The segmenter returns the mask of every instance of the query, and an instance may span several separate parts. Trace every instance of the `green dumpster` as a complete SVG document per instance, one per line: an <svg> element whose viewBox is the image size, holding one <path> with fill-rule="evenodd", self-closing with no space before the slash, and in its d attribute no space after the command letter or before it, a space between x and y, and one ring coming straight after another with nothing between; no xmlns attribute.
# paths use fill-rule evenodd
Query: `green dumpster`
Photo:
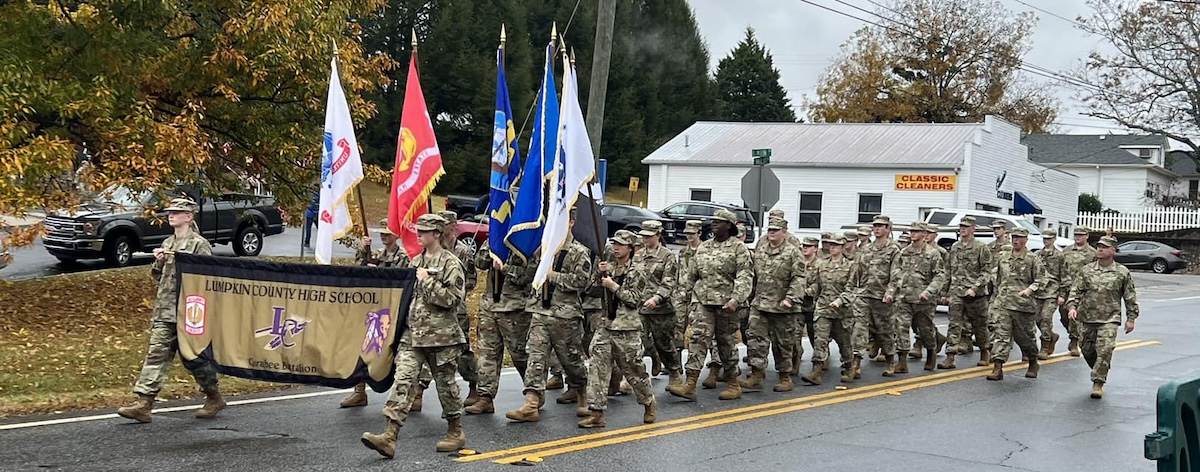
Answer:
<svg viewBox="0 0 1200 472"><path fill-rule="evenodd" d="M1146 435L1144 443L1144 454L1146 459L1157 461L1159 472L1200 472L1200 374L1195 374L1162 385L1158 390L1157 401L1157 431Z"/></svg>

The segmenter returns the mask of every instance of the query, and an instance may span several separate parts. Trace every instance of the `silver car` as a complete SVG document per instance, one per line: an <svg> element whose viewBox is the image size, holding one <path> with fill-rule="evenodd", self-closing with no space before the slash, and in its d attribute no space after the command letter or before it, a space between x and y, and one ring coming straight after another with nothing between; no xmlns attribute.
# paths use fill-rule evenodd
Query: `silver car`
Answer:
<svg viewBox="0 0 1200 472"><path fill-rule="evenodd" d="M1149 270L1158 273L1171 273L1177 270L1186 269L1188 264L1184 252L1168 245L1151 241L1129 241L1119 245L1114 260L1130 269L1140 269Z"/></svg>

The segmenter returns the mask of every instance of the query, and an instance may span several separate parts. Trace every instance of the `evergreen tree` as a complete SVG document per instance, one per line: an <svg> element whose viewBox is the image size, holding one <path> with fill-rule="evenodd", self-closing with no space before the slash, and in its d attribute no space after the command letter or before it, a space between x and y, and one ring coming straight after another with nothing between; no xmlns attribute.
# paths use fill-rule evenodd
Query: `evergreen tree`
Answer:
<svg viewBox="0 0 1200 472"><path fill-rule="evenodd" d="M726 121L773 122L796 122L796 116L784 89L779 83L780 73L774 68L771 54L757 39L752 28L747 28L745 37L731 53L719 62L716 74L716 81L720 99L720 117Z"/></svg>

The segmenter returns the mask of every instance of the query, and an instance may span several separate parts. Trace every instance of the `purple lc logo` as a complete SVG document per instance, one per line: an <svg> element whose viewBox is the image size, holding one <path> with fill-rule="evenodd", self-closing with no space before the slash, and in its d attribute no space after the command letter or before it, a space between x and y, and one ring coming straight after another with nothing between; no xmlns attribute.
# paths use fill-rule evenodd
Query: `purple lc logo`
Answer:
<svg viewBox="0 0 1200 472"><path fill-rule="evenodd" d="M255 331L255 337L270 337L269 341L263 348L267 350L275 350L281 347L285 349L293 347L294 343L290 340L298 335L306 328L310 321L293 315L286 318L283 317L284 307L273 307L273 322L271 326L259 329Z"/></svg>
<svg viewBox="0 0 1200 472"><path fill-rule="evenodd" d="M365 323L367 328L362 347L362 354L381 354L383 350L384 345L391 322L390 308L384 308L374 311L368 312Z"/></svg>

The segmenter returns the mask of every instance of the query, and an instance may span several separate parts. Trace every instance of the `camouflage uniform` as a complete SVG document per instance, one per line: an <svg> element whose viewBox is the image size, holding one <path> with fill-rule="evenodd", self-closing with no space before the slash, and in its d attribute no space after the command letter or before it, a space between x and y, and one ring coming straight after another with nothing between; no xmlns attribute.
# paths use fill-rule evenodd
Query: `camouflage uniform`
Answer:
<svg viewBox="0 0 1200 472"><path fill-rule="evenodd" d="M494 398L498 390L505 349L523 379L526 375L528 356L526 349L532 316L524 310L534 272L516 255L510 256L508 264L504 264L497 275L493 265L494 259L491 252L485 249L478 252L475 258L476 269L489 271L486 278L485 291L480 297L480 311L478 347L478 367L480 396ZM495 285L499 281L501 293L497 296Z"/></svg>
<svg viewBox="0 0 1200 472"><path fill-rule="evenodd" d="M914 345L908 335L912 331L912 319L905 317L899 317L900 322L897 333L897 349L898 353L902 353L913 350ZM946 268L946 278L948 283L949 275L948 270L949 258L949 254L947 250L937 244L933 240L926 243L927 248L932 250L937 253L942 262L943 268ZM943 284L941 293L936 294L935 300L939 300L947 295L948 284ZM944 342L945 338L938 332L935 325L934 335L941 339L935 339L935 350L940 350L936 345L940 342ZM919 333L913 332L916 336L916 345L919 347L924 345ZM929 226L930 231L936 231L935 227ZM937 303L935 301L935 311Z"/></svg>
<svg viewBox="0 0 1200 472"><path fill-rule="evenodd" d="M1077 321L1080 331L1082 355L1092 369L1091 378L1094 385L1093 397L1099 398L1096 389L1106 383L1120 323L1123 303L1127 322L1133 322L1141 315L1134 280L1129 270L1121 264L1113 262L1106 266L1097 261L1086 265L1075 275L1066 306L1077 311ZM1100 239L1100 245L1116 246L1116 240L1108 235Z"/></svg>
<svg viewBox="0 0 1200 472"><path fill-rule="evenodd" d="M895 325L891 305L883 302L892 276L893 261L900 249L897 244L888 238L874 241L871 245L859 250L846 290L848 292L858 291L865 306L867 318L876 335L874 339L881 351L889 360L889 368L883 373L889 377L893 371L896 352L895 347ZM879 215L873 220L873 224L890 225L890 219L883 215Z"/></svg>
<svg viewBox="0 0 1200 472"><path fill-rule="evenodd" d="M599 412L607 409L607 388L613 376L622 375L633 388L638 404L648 406L655 402L650 386L650 380L642 358L642 322L644 318L639 312L645 300L651 296L650 284L640 267L629 261L621 266L613 256L609 261L611 272L609 276L618 286L616 290L603 289L603 296L608 297L608 312L604 318L604 326L597 331L593 340L588 373L587 410ZM613 239L613 243L634 246L637 238L632 232L621 229Z"/></svg>
<svg viewBox="0 0 1200 472"><path fill-rule="evenodd" d="M784 241L777 246L764 239L756 247L754 261L757 276L755 294L752 303L746 342L752 374L764 372L767 367L767 355L773 345L775 367L782 377L788 376L793 369L793 350L798 340L796 330L805 289L805 267L800 249ZM768 228L786 231L786 220L772 219ZM792 305L786 308L780 305L785 299Z"/></svg>
<svg viewBox="0 0 1200 472"><path fill-rule="evenodd" d="M799 374L799 370L804 351L803 339L807 337L815 350L816 345L815 314L815 296L806 291L800 307L800 316L795 318L796 324L794 330L795 334L795 343L793 347L792 366L791 374L794 376ZM803 267L806 284L810 282L817 264L822 260L815 252L811 261L805 258L802 251L800 263ZM818 244L815 238L807 237L803 242L801 248L806 245L816 246ZM847 343L847 352L850 348L849 343Z"/></svg>
<svg viewBox="0 0 1200 472"><path fill-rule="evenodd" d="M1096 249L1088 243L1081 247L1073 245L1063 250L1063 260L1062 279L1060 283L1060 295L1065 301L1077 275L1083 267L1096 261L1097 255ZM1069 320L1068 311L1064 303L1060 308L1060 323L1067 331L1070 343L1069 347L1074 355L1078 355L1078 348L1080 337L1080 327L1078 321ZM1088 234L1086 228L1076 227L1074 231L1075 235Z"/></svg>
<svg viewBox="0 0 1200 472"><path fill-rule="evenodd" d="M937 333L933 318L938 296L942 293L946 280L945 268L940 254L923 242L919 243L914 239L927 237L924 233L929 229L918 222L914 227L923 231L913 235L914 243L899 252L892 263L892 274L887 294L895 298L894 312L897 318L897 326L905 328L896 334L897 338L902 340L899 352L901 371L906 371L907 350L904 345L909 343L909 325L916 330L919 338L929 357L926 364L927 370L932 370L935 357Z"/></svg>
<svg viewBox="0 0 1200 472"><path fill-rule="evenodd" d="M1041 351L1045 357L1053 353L1053 348L1059 335L1053 331L1054 314L1058 308L1058 298L1063 291L1060 285L1063 276L1064 258L1062 252L1055 247L1053 240L1057 238L1057 234L1052 228L1043 232L1043 236L1049 243L1036 253L1042 260L1048 276L1046 286L1039 288L1035 295L1038 305L1038 314L1037 325L1040 331Z"/></svg>
<svg viewBox="0 0 1200 472"><path fill-rule="evenodd" d="M829 344L831 339L837 342L839 347L851 345L854 326L853 314L851 309L852 295L844 289L849 280L854 263L843 255L817 261L809 270L806 294L815 298L815 340L812 361L824 363L829 360ZM836 308L829 306L836 301L840 301L840 307ZM842 359L844 365L852 359Z"/></svg>
<svg viewBox="0 0 1200 472"><path fill-rule="evenodd" d="M686 268L682 279L684 287L692 287L692 309L689 320L692 326L689 353L685 368L690 376L703 368L706 355L715 342L715 348L724 372L723 378L736 380L738 373L734 334L738 329L738 312L725 312L723 306L731 301L740 307L745 305L751 291L753 279L753 270L750 253L745 244L733 236L722 242L714 239L703 242ZM724 210L718 212L732 213Z"/></svg>
<svg viewBox="0 0 1200 472"><path fill-rule="evenodd" d="M676 289L676 278L680 269L675 254L661 244L653 250L644 247L634 253L632 263L646 278L647 286L644 292L646 299L639 310L642 320L644 336L643 344L648 354L655 353L666 371L677 375L681 370L681 366L676 364L673 338L675 327L675 308L672 302L672 296ZM661 223L657 221L645 221L639 236L653 236L661 234ZM653 300L657 306L652 309L643 305L648 300Z"/></svg>
<svg viewBox="0 0 1200 472"><path fill-rule="evenodd" d="M565 370L568 387L581 391L586 387L587 371L583 363L583 315L581 303L581 292L586 289L591 279L591 258L588 248L577 241L571 239L555 256L552 270L542 288L531 293L526 308L532 315L527 348L529 360L524 393L535 392L541 394L545 389L548 357L552 348ZM541 254L540 248L531 260L540 260Z"/></svg>
<svg viewBox="0 0 1200 472"><path fill-rule="evenodd" d="M471 329L471 317L468 312L466 302L465 296L455 311L463 332L468 334L468 343L464 346L462 355L459 362L459 375L471 385L476 385L478 380L477 369L477 358L471 347L470 339ZM464 242L456 240L453 245L453 252L463 265L465 282L465 294L471 294L477 286L478 274L474 262L474 251ZM447 210L437 213L453 225L459 220L455 212ZM475 335L476 343L478 343L478 335Z"/></svg>
<svg viewBox="0 0 1200 472"><path fill-rule="evenodd" d="M941 368L954 368L953 355L966 352L961 347L970 345L971 332L980 343L986 343L988 338L987 323L987 313L988 297L990 293L993 261L992 254L988 247L977 239L972 238L969 242L963 239L956 241L949 251L947 272L949 276L947 295L950 299L949 314L949 326L947 340L947 362ZM967 217L960 226L974 226L974 218ZM973 291L975 296L969 296L968 291Z"/></svg>
<svg viewBox="0 0 1200 472"><path fill-rule="evenodd" d="M1011 252L1003 255L997 266L995 283L997 290L993 303L993 315L989 322L991 334L991 360L995 362L1007 362L1014 340L1020 348L1023 356L1030 357L1035 363L1038 349L1035 339L1035 326L1037 314L1037 303L1032 294L1048 284L1048 276L1041 258L1027 250L1021 253ZM1018 228L1013 231L1014 236L1027 235L1028 231L1023 228ZM1028 290L1030 296L1022 296L1018 293Z"/></svg>
<svg viewBox="0 0 1200 472"><path fill-rule="evenodd" d="M370 265L381 268L407 268L411 266L411 261L403 245L397 243L390 247L385 246L373 251L370 245L360 245L356 251L355 264L361 266L366 266ZM354 393L342 400L340 406L344 408L366 406L368 403L365 383L360 383L354 387ZM419 377L418 386L422 391L412 393L418 399L432 381L432 375L429 370L428 366L423 366ZM388 228L387 218L379 221L380 233L394 235ZM394 394L390 394L389 401L396 401Z"/></svg>
<svg viewBox="0 0 1200 472"><path fill-rule="evenodd" d="M687 243L680 251L678 255L678 275L676 279L676 289L673 298L673 304L676 309L676 324L674 336L676 351L676 361L682 361L681 350L685 348L687 343L685 335L689 322L689 318L692 307L692 299L691 286L685 286L683 282L683 276L700 246L694 247ZM691 220L686 223L684 234L699 234L701 227L701 221Z"/></svg>

